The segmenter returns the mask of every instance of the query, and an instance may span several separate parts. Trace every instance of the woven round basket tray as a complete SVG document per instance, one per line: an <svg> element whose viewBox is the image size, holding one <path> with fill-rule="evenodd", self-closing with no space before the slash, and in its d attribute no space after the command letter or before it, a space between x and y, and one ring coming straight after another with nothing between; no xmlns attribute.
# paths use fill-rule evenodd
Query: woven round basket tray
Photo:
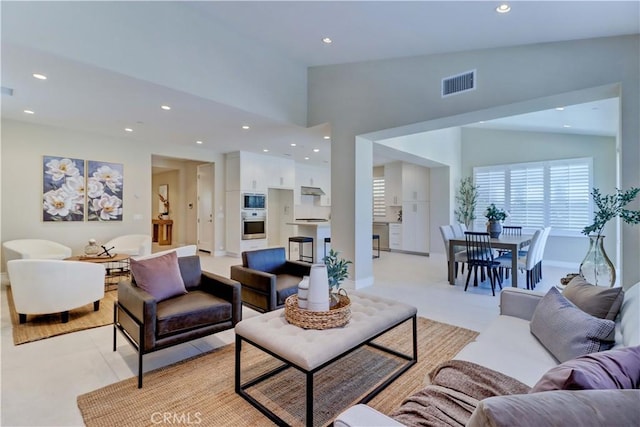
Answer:
<svg viewBox="0 0 640 427"><path fill-rule="evenodd" d="M349 322L351 315L351 301L347 295L338 294L339 300L338 304L328 311L312 311L299 308L297 295L291 295L285 301L285 319L290 323L305 329L316 329L320 330L344 326Z"/></svg>

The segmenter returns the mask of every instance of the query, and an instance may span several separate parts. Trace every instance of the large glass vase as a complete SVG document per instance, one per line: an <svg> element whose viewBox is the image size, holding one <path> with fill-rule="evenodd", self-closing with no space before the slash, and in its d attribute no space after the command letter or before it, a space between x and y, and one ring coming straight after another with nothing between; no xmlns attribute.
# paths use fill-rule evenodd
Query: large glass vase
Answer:
<svg viewBox="0 0 640 427"><path fill-rule="evenodd" d="M591 284L599 286L606 286L613 287L616 281L616 274L614 266L604 250L603 244L604 236L589 236L590 240L590 247L585 257L580 266L580 274Z"/></svg>

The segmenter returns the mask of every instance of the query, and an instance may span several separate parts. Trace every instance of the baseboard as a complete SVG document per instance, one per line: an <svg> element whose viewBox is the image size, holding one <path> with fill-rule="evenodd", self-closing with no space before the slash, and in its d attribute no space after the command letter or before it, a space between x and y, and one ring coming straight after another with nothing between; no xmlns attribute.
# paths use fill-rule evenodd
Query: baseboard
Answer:
<svg viewBox="0 0 640 427"><path fill-rule="evenodd" d="M365 288L373 285L374 283L374 279L373 275L363 279L358 279L354 281L350 279L345 280L348 281L350 285L353 285L353 288L357 290Z"/></svg>
<svg viewBox="0 0 640 427"><path fill-rule="evenodd" d="M543 260L543 265L547 265L548 266L564 268L573 270L577 273L579 269L579 265L574 262L566 262L550 260Z"/></svg>

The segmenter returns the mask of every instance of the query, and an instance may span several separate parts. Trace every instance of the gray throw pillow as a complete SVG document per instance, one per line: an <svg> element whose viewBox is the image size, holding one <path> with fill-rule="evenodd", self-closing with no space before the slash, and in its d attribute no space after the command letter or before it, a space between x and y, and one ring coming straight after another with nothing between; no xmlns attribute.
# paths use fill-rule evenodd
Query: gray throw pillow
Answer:
<svg viewBox="0 0 640 427"><path fill-rule="evenodd" d="M141 260L130 259L130 266L136 285L153 296L158 302L175 296L187 293L180 271L176 252L174 251L164 255Z"/></svg>
<svg viewBox="0 0 640 427"><path fill-rule="evenodd" d="M539 302L534 312L530 325L530 331L551 354L561 363L586 354L609 349L613 346L613 341L608 340L616 325L612 320L599 319L588 314L576 307L561 294L556 288L552 287L549 291Z"/></svg>
<svg viewBox="0 0 640 427"><path fill-rule="evenodd" d="M589 314L602 319L615 320L621 306L624 296L624 292L621 287L610 288L592 285L583 277L579 275L571 280L563 291L563 296L579 308Z"/></svg>

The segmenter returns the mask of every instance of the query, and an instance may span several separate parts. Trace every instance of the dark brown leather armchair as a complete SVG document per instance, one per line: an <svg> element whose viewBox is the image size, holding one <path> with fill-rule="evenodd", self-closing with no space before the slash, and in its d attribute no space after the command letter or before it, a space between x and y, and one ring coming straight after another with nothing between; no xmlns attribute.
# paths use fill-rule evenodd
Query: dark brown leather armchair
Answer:
<svg viewBox="0 0 640 427"><path fill-rule="evenodd" d="M230 277L242 283L242 298L243 304L261 312L268 312L283 307L287 297L297 292L297 287L303 276L309 276L311 264L304 262L286 260L285 247L279 247L242 252L243 265L231 266Z"/></svg>
<svg viewBox="0 0 640 427"><path fill-rule="evenodd" d="M114 306L114 318L113 351L116 351L116 340L117 330L121 331L125 337L138 350L138 388L142 388L143 364L143 355L152 352L232 328L241 320L242 308L240 283L218 275L201 271L199 256L178 257L181 275L188 293L157 302L154 297L130 281L121 281L118 286L118 299Z"/></svg>

